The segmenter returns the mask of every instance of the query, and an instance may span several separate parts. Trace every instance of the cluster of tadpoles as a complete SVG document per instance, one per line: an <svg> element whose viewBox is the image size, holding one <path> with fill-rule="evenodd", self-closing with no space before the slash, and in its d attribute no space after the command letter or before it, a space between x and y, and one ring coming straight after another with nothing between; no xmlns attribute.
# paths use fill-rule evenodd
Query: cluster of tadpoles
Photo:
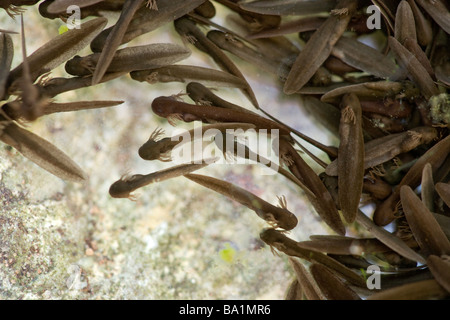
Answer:
<svg viewBox="0 0 450 320"><path fill-rule="evenodd" d="M288 210L285 199L279 196L279 206L275 206L240 187L213 177L193 173L216 160L183 164L146 175L138 174L123 177L110 186L110 196L118 198L132 198L132 192L149 184L171 178L182 176L230 198L249 208L271 225L259 235L265 243L288 256L296 276L288 289L287 299L442 299L450 297L450 135L450 98L448 92L450 84L450 16L448 4L443 0L374 1L326 0L235 1L231 0L91 0L19 1L9 0L0 5L11 16L23 13L22 5L39 5L39 14L48 19L68 19L67 6L78 5L83 19L92 16L77 29L70 30L56 37L28 56L24 52L22 64L11 70L13 51L11 31L0 30L0 98L3 102L0 114L0 140L60 178L80 182L87 178L83 170L58 148L20 126L20 121L32 121L49 113L113 106L122 101L89 101L54 103L51 99L61 93L106 82L127 74L137 81L187 83L186 92L194 103L183 102L179 96L155 98L152 104L153 113L170 121L203 122L202 133L212 128L237 145L234 135L228 138L226 129L278 129L280 136L278 150L281 164L276 170L304 191L317 214L337 235L312 235L310 241L297 242L285 234L297 225L297 217ZM229 54L272 75L285 95L301 95L305 107L340 140L338 147L324 145L278 120L260 108L257 97L241 71ZM163 137L163 131L157 128L139 151L140 157L147 160L171 161L171 151L180 144L178 137ZM186 46L169 43L119 47L124 44L171 22ZM206 86L239 88L257 112L223 100ZM197 53L209 56L218 69L176 63L191 55L191 45ZM230 13L228 20L234 31L213 22L216 5L227 7ZM381 288L368 289L365 271L372 265L379 267ZM357 36L373 34L385 39L385 47L379 51L357 40ZM368 239L344 236L355 222L367 229ZM64 62L69 78L49 78L48 73ZM101 14L106 11L121 12L113 27L104 29L107 21ZM246 146L241 146L244 153L230 155L251 157L267 165L267 161ZM300 148L324 170L319 174L308 165L296 147ZM302 145L304 140L325 154L328 161L322 160ZM359 209L363 204L373 204L376 208L371 219ZM74 55L88 44L93 53L84 57ZM372 30L367 21L380 16L380 26ZM377 5L372 18L367 10L370 5ZM383 228L392 223L394 232ZM304 42L302 49L294 41Z"/></svg>

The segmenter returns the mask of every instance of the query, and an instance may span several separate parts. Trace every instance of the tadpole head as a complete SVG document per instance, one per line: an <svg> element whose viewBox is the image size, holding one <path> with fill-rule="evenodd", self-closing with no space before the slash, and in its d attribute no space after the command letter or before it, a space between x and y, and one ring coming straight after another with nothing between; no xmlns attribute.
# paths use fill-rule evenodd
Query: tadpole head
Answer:
<svg viewBox="0 0 450 320"><path fill-rule="evenodd" d="M138 153L141 158L145 160L155 160L160 159L167 150L164 150L167 145L171 138L167 137L157 141L153 140L155 139L150 139L139 148Z"/></svg>
<svg viewBox="0 0 450 320"><path fill-rule="evenodd" d="M114 198L129 198L130 196L130 190L127 181L123 179L120 179L112 184L110 187L109 192L110 196Z"/></svg>
<svg viewBox="0 0 450 320"><path fill-rule="evenodd" d="M277 219L279 227L285 230L290 230L294 229L297 225L298 224L298 220L297 217L293 213L288 210L283 208L282 210L283 210L285 214L282 215Z"/></svg>

